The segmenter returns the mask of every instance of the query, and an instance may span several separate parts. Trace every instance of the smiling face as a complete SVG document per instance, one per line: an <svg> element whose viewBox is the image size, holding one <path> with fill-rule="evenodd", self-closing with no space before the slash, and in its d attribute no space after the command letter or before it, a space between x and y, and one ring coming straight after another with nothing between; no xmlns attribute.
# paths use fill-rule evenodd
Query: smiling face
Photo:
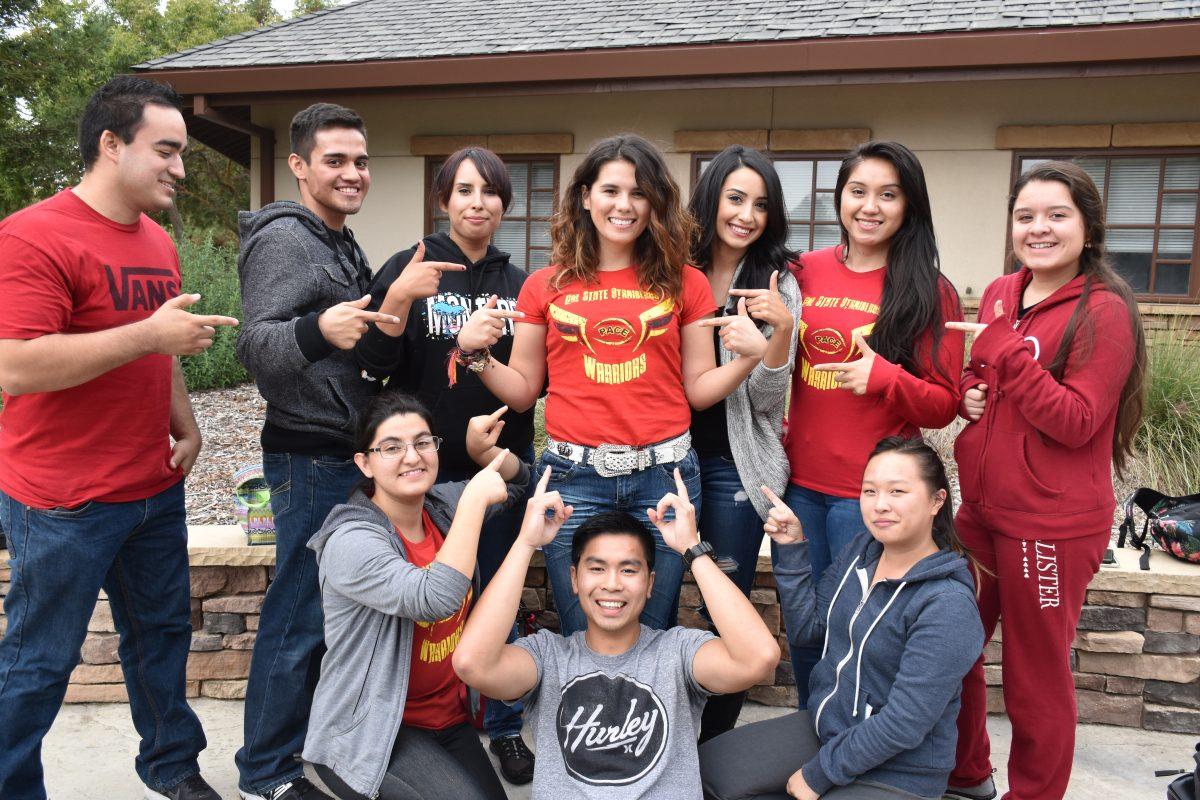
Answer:
<svg viewBox="0 0 1200 800"><path fill-rule="evenodd" d="M344 127L331 127L320 130L315 134L313 147L307 162L294 152L289 157L289 165L299 183L302 203L321 218L330 228L341 229L346 216L359 212L370 185L366 137L357 129Z"/></svg>
<svg viewBox="0 0 1200 800"><path fill-rule="evenodd" d="M926 546L933 542L933 522L938 511L946 501L946 491L931 492L930 487L921 477L919 463L914 456L893 452L885 452L869 460L864 474L860 498L860 508L864 522L874 538L887 546L897 546L905 549Z"/></svg>
<svg viewBox="0 0 1200 800"><path fill-rule="evenodd" d="M441 210L447 213L451 227L451 237L460 247L465 243L473 247L487 246L501 221L504 211L503 202L496 189L486 182L471 159L466 157L457 169L447 202L440 203Z"/></svg>
<svg viewBox="0 0 1200 800"><path fill-rule="evenodd" d="M636 536L625 534L601 534L590 540L582 553L578 564L571 567L572 588L578 597L583 612L591 627L613 634L639 625L639 617L653 588L653 575L648 566L642 543Z"/></svg>
<svg viewBox="0 0 1200 800"><path fill-rule="evenodd" d="M1012 216L1012 247L1017 260L1036 274L1049 278L1061 277L1065 282L1078 273L1085 240L1084 217L1072 199L1068 186L1058 181L1030 181L1021 190L1016 199Z"/></svg>
<svg viewBox="0 0 1200 800"><path fill-rule="evenodd" d="M147 103L144 108L141 122L131 142L125 143L116 135L106 131L101 140L101 157L109 156L115 163L115 175L122 203L135 212L155 213L169 208L175 200L176 182L185 178L182 155L187 143L186 127L181 113L176 108Z"/></svg>
<svg viewBox="0 0 1200 800"><path fill-rule="evenodd" d="M590 218L598 233L602 252L627 254L631 259L635 242L649 224L651 211L649 200L637 184L635 166L629 162L621 160L613 160L602 165L593 184L584 188L583 206L590 214Z"/></svg>
<svg viewBox="0 0 1200 800"><path fill-rule="evenodd" d="M381 493L398 502L419 501L436 481L439 463L437 450L433 449L418 453L417 448L409 445L433 438L427 422L419 414L405 413L393 415L380 424L370 445L372 449L398 443L404 448L398 459L385 459L379 451L355 454L355 461L364 475L374 480L377 497Z"/></svg>
<svg viewBox="0 0 1200 800"><path fill-rule="evenodd" d="M907 204L900 183L900 177L894 165L881 158L866 158L852 169L840 196L840 221L846 231L852 251L874 252L888 247L891 240L903 223Z"/></svg>
<svg viewBox="0 0 1200 800"><path fill-rule="evenodd" d="M762 235L767 225L768 211L767 189L765 182L758 172L748 167L741 167L728 174L722 186L716 216L716 236L723 245L737 252L743 252Z"/></svg>

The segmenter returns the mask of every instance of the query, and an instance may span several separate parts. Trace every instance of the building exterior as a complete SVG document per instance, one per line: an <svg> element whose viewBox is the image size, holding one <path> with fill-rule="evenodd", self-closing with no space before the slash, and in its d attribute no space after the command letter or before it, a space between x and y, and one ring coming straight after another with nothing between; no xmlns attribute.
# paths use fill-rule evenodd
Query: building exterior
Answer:
<svg viewBox="0 0 1200 800"><path fill-rule="evenodd" d="M591 144L603 136L630 129L659 144L686 193L707 157L734 141L770 151L783 177L794 245L805 250L837 241L831 191L840 153L868 137L899 140L917 152L927 172L944 269L968 301L1005 269L1008 188L1024 164L1046 157L1079 157L1107 193L1111 253L1147 304L1182 304L1175 311L1191 318L1200 297L1200 227L1200 2L1073 2L740 0L647 0L634 8L608 0L494 0L363 0L138 65L137 71L172 83L188 100L192 135L251 168L253 204L297 196L286 164L288 122L296 111L317 99L344 103L361 112L369 126L373 192L353 227L375 265L438 226L437 213L426 201L429 176L441 157L467 143L485 144L504 156L514 174L517 195L496 243L529 269L546 264L553 199Z"/></svg>

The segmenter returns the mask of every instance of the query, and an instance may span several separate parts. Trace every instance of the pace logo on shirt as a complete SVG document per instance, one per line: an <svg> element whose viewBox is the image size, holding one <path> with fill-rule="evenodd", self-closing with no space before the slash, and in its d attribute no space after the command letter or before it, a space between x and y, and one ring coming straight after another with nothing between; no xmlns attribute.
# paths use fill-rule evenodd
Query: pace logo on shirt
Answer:
<svg viewBox="0 0 1200 800"><path fill-rule="evenodd" d="M626 675L608 676L598 671L574 679L563 688L557 714L558 741L566 770L575 779L591 785L626 785L637 782L658 764L666 748L669 732L669 724L663 704L651 688Z"/></svg>
<svg viewBox="0 0 1200 800"><path fill-rule="evenodd" d="M122 266L115 271L111 266L103 266L114 310L119 311L154 311L167 300L176 296L179 290L175 271L167 268Z"/></svg>
<svg viewBox="0 0 1200 800"><path fill-rule="evenodd" d="M488 297L474 297L448 292L442 292L426 299L426 339L439 340L455 338L473 311L484 306ZM504 310L516 310L516 298L508 297L498 297L497 308ZM512 335L515 329L514 320L508 319L505 323L505 335Z"/></svg>
<svg viewBox="0 0 1200 800"><path fill-rule="evenodd" d="M565 294L559 304L549 303L548 315L560 337L565 341L579 344L584 349L582 356L585 376L596 383L619 384L635 380L646 374L648 367L646 353L640 351L647 340L665 333L670 325L675 308L675 301L641 289L624 289L615 287ZM629 300L655 303L648 308L637 308L637 317L630 319L620 316L608 316L599 320L589 319L587 304ZM566 308L576 304L583 304L575 309Z"/></svg>

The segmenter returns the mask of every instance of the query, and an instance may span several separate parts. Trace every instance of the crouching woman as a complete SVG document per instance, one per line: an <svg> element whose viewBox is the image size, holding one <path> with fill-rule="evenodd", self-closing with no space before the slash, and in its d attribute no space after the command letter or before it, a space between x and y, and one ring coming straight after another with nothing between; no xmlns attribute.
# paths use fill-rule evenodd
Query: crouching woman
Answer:
<svg viewBox="0 0 1200 800"><path fill-rule="evenodd" d="M860 508L866 530L850 542L816 587L809 577L787 601L799 606L784 611L788 620L806 620L805 629L791 635L814 642L823 640L822 657L811 673L809 710L742 727L713 739L700 748L701 771L706 797L721 800L736 798L856 800L940 798L954 763L960 682L984 646L971 571L954 528L948 482L939 456L921 440L896 437L880 440L867 463L860 493ZM764 530L777 542L790 545L804 540L797 517L779 498L766 491L773 504Z"/></svg>
<svg viewBox="0 0 1200 800"><path fill-rule="evenodd" d="M514 503L528 485L529 467L495 444L503 425L499 413L471 419L465 442L472 458L484 468L468 482L437 484L439 438L433 434L431 413L411 395L387 391L371 402L360 431L355 459L365 478L346 504L336 506L309 545L317 555L327 649L314 699L303 756L340 800L502 800L506 795L468 719L465 687L454 673L450 659L471 605L480 530L485 518Z"/></svg>

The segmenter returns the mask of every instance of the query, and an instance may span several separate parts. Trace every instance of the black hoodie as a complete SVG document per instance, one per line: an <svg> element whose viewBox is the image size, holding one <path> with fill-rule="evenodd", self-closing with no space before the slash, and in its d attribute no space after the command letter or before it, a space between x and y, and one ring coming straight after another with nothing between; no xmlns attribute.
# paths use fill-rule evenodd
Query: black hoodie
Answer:
<svg viewBox="0 0 1200 800"><path fill-rule="evenodd" d="M457 386L449 388L447 358L458 332L474 310L484 305L492 294L498 295L498 308L515 309L517 297L528 274L510 263L509 255L490 245L481 259L473 264L445 232L425 236L425 260L463 264L469 268L462 272L447 271L441 275L438 294L412 304L403 335L391 338L373 326L359 341L354 354L367 373L379 379L388 378L388 386L401 388L417 396L434 415L436 433L445 440L439 456L443 471L459 473L475 472L478 468L465 451L465 433L469 418L494 411L503 404L485 387L477 374L459 366ZM533 409L522 413L508 412L499 442L521 458L533 439ZM379 309L389 288L414 256L415 246L391 257L377 274L371 286L371 309ZM511 352L513 323L509 320L507 333L490 350L500 362L507 363Z"/></svg>

